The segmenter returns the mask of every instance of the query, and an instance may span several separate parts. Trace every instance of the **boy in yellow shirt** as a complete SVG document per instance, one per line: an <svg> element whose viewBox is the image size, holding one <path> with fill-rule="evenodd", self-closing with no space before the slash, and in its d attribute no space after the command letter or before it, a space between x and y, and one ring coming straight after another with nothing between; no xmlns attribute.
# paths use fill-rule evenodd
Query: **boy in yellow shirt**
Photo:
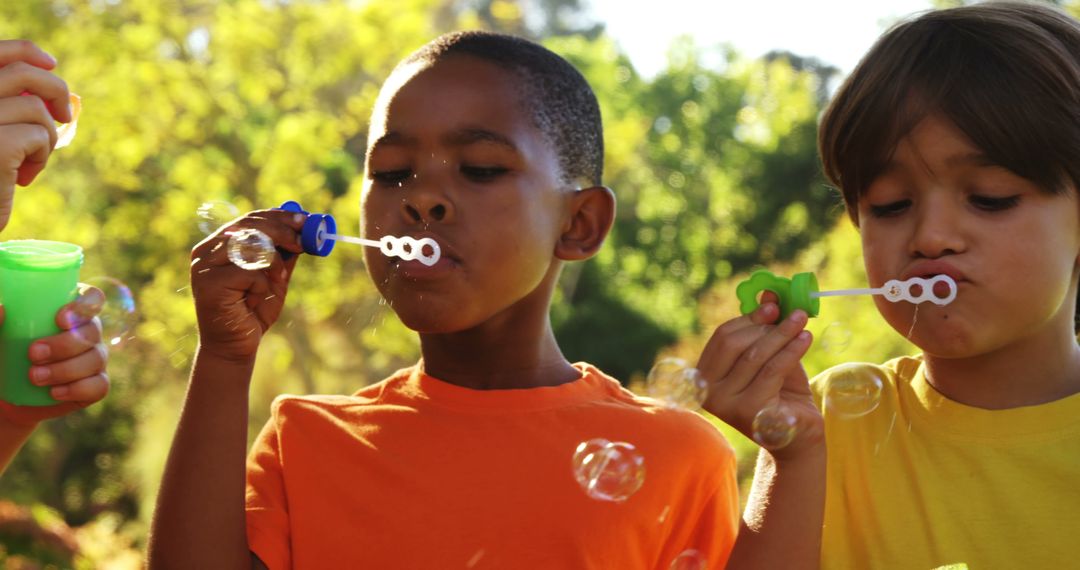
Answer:
<svg viewBox="0 0 1080 570"><path fill-rule="evenodd" d="M740 386L720 412L748 432L748 415L777 399L791 403L801 434L783 451L780 472L789 464L812 465L825 457L821 428L828 446L823 529L803 528L790 535L794 545L819 544L823 568L1056 568L1075 565L1080 514L1080 354L1075 332L1080 244L1080 23L1056 8L1036 4L990 3L927 13L890 29L872 48L837 93L821 121L819 144L826 175L842 192L851 219L859 228L870 286L879 287L887 280L948 275L959 284L956 299L948 305L893 303L875 296L878 310L891 327L922 349L922 355L875 364L848 364L826 371L812 382L813 396L823 413L809 405L805 376L792 358L808 340L799 331L800 313L774 327L776 305L766 303L756 313L724 324L702 358L702 370L721 385ZM830 407L829 390L837 382L882 386L878 406L855 413ZM821 503L820 473L808 470L806 496L814 506ZM761 484L751 504L769 522L770 490Z"/></svg>

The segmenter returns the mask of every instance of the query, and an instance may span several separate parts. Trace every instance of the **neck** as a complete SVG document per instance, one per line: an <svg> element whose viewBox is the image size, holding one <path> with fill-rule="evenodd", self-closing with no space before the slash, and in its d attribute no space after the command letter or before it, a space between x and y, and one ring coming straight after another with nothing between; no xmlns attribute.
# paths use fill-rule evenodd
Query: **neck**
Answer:
<svg viewBox="0 0 1080 570"><path fill-rule="evenodd" d="M993 351L968 358L947 358L925 353L927 381L938 391L950 399L963 404L984 409L1005 409L1051 402L1080 392L1080 350L1070 324L1068 335L1063 333L1056 327Z"/></svg>
<svg viewBox="0 0 1080 570"><path fill-rule="evenodd" d="M429 375L462 387L485 390L500 389L517 389L559 385L577 379L581 373L568 362L559 349L549 323L545 321L545 326L535 335L525 335L483 327L452 334L421 335L422 370Z"/></svg>
<svg viewBox="0 0 1080 570"><path fill-rule="evenodd" d="M527 297L472 328L452 333L421 333L422 370L427 374L446 382L473 389L519 389L560 385L580 378L580 372L569 363L560 350L551 327L549 316L552 289L559 273L557 264L551 270L540 285Z"/></svg>

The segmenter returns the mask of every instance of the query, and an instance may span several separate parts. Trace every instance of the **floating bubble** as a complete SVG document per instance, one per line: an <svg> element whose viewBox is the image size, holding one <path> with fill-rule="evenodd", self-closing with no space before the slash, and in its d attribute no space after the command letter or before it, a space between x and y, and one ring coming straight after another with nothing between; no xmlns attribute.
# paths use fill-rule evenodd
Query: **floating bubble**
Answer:
<svg viewBox="0 0 1080 570"><path fill-rule="evenodd" d="M695 410L701 407L707 396L707 382L698 369L691 366L683 359L670 357L659 360L649 372L646 381L646 391L647 395L659 400L672 407L679 407Z"/></svg>
<svg viewBox="0 0 1080 570"><path fill-rule="evenodd" d="M104 302L100 309L98 317L101 323L103 341L111 348L118 348L131 338L128 334L134 326L137 320L136 305L132 291L126 284L119 280L108 276L97 276L83 281L87 284L99 288L104 294Z"/></svg>
<svg viewBox="0 0 1080 570"><path fill-rule="evenodd" d="M213 200L204 202L197 208L198 226L201 232L207 235L214 233L217 229L234 219L239 215L239 209L228 201Z"/></svg>
<svg viewBox="0 0 1080 570"><path fill-rule="evenodd" d="M599 438L579 443L572 460L576 479L588 495L592 499L620 502L624 501L640 489L644 481L645 475L644 458L632 444L621 442L611 442L605 439Z"/></svg>
<svg viewBox="0 0 1080 570"><path fill-rule="evenodd" d="M839 354L847 350L850 346L853 339L853 332L839 322L835 321L825 327L822 331L819 336L818 344L822 350L830 354Z"/></svg>
<svg viewBox="0 0 1080 570"><path fill-rule="evenodd" d="M247 270L255 270L267 268L271 265L276 251L273 242L265 233L253 228L246 228L235 232L230 235L227 246L228 256L231 262L240 267Z"/></svg>
<svg viewBox="0 0 1080 570"><path fill-rule="evenodd" d="M784 404L776 404L764 408L757 413L752 424L753 438L758 444L767 449L779 449L788 445L795 438L797 419Z"/></svg>
<svg viewBox="0 0 1080 570"><path fill-rule="evenodd" d="M681 553L674 559L669 567L669 570L707 570L708 566L706 556L696 549L687 549Z"/></svg>
<svg viewBox="0 0 1080 570"><path fill-rule="evenodd" d="M824 392L824 405L827 411L843 418L856 418L867 414L878 408L884 383L872 367L849 364L837 367L830 370Z"/></svg>
<svg viewBox="0 0 1080 570"><path fill-rule="evenodd" d="M71 110L71 122L58 125L56 130L57 136L57 142L54 148L59 149L68 146L74 138L77 130L78 119L81 112L81 99L76 93L69 93L69 99Z"/></svg>

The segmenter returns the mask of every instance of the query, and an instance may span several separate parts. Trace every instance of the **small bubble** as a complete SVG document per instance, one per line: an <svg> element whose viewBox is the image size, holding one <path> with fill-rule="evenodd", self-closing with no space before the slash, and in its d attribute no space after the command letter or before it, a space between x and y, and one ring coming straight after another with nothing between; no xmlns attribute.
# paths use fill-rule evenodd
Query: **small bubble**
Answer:
<svg viewBox="0 0 1080 570"><path fill-rule="evenodd" d="M788 445L795 438L797 419L783 404L776 404L764 408L757 413L752 423L753 439L763 447L767 449L779 449Z"/></svg>
<svg viewBox="0 0 1080 570"><path fill-rule="evenodd" d="M644 482L645 474L644 458L632 444L621 442L611 442L605 439L597 438L580 443L577 447L573 459L574 476L590 498L621 503L638 491Z"/></svg>
<svg viewBox="0 0 1080 570"><path fill-rule="evenodd" d="M834 321L825 327L819 336L818 344L824 352L831 354L839 354L845 351L849 348L853 338L853 333L841 323Z"/></svg>
<svg viewBox="0 0 1080 570"><path fill-rule="evenodd" d="M879 406L884 383L873 368L854 364L846 364L830 369L824 395L824 405L827 411L843 418L856 418L872 412Z"/></svg>
<svg viewBox="0 0 1080 570"><path fill-rule="evenodd" d="M214 233L219 228L237 217L239 213L239 209L228 201L213 200L204 202L197 208L197 214L199 219L198 226L201 232L207 235Z"/></svg>
<svg viewBox="0 0 1080 570"><path fill-rule="evenodd" d="M646 392L648 396L659 400L671 407L680 407L692 410L700 408L707 395L707 382L698 369L690 366L685 360L678 358L663 358L656 363L650 371L646 379Z"/></svg>
<svg viewBox="0 0 1080 570"><path fill-rule="evenodd" d="M674 559L669 567L669 570L707 570L708 566L706 558L698 549L686 549Z"/></svg>
<svg viewBox="0 0 1080 570"><path fill-rule="evenodd" d="M228 241L228 256L231 262L240 267L247 270L257 270L269 267L273 261L275 250L272 240L265 234L257 229L249 228L237 231L231 235Z"/></svg>
<svg viewBox="0 0 1080 570"><path fill-rule="evenodd" d="M670 131L672 126L672 122L669 117L663 116L659 116L654 122L653 127L656 132L660 134L665 134Z"/></svg>
<svg viewBox="0 0 1080 570"><path fill-rule="evenodd" d="M84 280L86 284L96 287L103 292L105 301L98 316L101 323L103 341L112 349L118 348L131 338L128 334L134 326L137 320L136 305L132 291L126 284L119 280L108 276L98 276Z"/></svg>

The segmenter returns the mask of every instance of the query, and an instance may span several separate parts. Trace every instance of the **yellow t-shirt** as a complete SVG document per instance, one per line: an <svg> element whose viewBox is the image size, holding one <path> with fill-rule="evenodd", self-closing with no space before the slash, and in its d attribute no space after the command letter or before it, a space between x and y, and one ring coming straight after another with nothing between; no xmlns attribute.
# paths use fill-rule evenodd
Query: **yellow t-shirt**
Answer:
<svg viewBox="0 0 1080 570"><path fill-rule="evenodd" d="M1042 405L1003 410L986 410L959 404L938 393L924 378L922 357L903 357L881 365L849 364L827 370L812 381L820 406L828 383L876 375L882 380L881 401L872 412L854 405L824 406L828 447L827 493L821 568L889 569L985 568L1080 568L1080 394ZM854 404L865 403L864 398L854 398Z"/></svg>

